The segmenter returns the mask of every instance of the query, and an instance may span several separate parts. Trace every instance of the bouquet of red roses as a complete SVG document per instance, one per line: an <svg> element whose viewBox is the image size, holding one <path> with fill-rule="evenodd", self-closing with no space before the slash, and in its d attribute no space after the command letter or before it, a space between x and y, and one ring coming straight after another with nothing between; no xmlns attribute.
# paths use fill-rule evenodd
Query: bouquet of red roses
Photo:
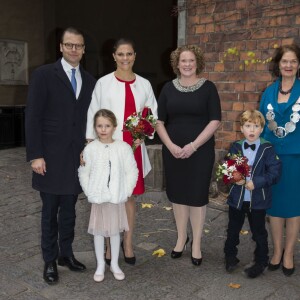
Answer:
<svg viewBox="0 0 300 300"><path fill-rule="evenodd" d="M134 152L136 148L136 147L134 143L135 140L139 139L143 140L146 138L150 138L154 136L155 130L156 120L152 114L150 108L146 107L147 108L144 108L142 112L134 113L128 117L124 123L125 130L130 132L132 136L133 140L133 143L132 148Z"/></svg>
<svg viewBox="0 0 300 300"><path fill-rule="evenodd" d="M228 153L226 157L224 162L223 163L218 165L216 173L217 181L221 179L222 179L225 184L235 183L241 180L245 180L246 177L250 176L250 167L248 164L248 159L244 156L241 155L241 153L236 154L232 154Z"/></svg>

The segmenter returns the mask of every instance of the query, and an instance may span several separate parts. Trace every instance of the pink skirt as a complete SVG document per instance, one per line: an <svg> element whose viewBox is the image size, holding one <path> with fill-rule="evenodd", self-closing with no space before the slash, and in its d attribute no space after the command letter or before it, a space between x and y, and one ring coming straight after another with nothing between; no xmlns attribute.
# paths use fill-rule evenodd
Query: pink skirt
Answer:
<svg viewBox="0 0 300 300"><path fill-rule="evenodd" d="M106 203L101 204L92 204L90 217L88 229L88 233L95 235L99 235L107 237L118 234L124 231L128 231L129 229L126 211L125 207L125 203L118 204Z"/></svg>

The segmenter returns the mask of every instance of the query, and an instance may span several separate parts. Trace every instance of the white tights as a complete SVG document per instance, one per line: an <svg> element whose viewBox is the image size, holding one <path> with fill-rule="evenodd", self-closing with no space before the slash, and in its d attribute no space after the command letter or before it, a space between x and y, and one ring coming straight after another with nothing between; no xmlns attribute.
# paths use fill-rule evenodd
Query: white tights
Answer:
<svg viewBox="0 0 300 300"><path fill-rule="evenodd" d="M96 253L97 264L96 275L104 275L105 270L104 249L104 237L100 235L95 235L94 237L95 255ZM120 244L120 234L115 234L117 235L110 236L111 254L111 268L114 273L122 273L122 271L119 266L118 263Z"/></svg>

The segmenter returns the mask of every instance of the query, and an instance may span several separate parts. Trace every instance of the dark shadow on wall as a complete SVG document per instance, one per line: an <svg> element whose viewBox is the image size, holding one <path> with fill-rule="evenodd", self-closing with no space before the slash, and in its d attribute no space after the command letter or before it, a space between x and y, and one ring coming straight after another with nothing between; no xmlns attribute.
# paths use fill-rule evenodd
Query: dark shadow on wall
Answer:
<svg viewBox="0 0 300 300"><path fill-rule="evenodd" d="M115 39L107 39L103 44L101 49L102 61L102 65L103 69L101 75L102 76L103 76L112 72L116 69L116 65L113 58L112 54L113 52L113 48L116 41Z"/></svg>

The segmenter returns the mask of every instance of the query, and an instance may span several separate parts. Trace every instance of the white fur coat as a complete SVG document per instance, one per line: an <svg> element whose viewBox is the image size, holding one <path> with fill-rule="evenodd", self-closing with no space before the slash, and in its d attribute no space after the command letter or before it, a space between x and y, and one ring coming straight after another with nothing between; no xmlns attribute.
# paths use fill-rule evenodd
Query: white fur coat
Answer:
<svg viewBox="0 0 300 300"><path fill-rule="evenodd" d="M131 196L137 181L138 175L138 170L131 147L125 142L117 140L110 144L103 144L97 139L87 145L84 150L83 155L85 166L80 166L78 170L79 178L80 183L84 192L87 197L89 202L98 204L106 202L117 204L127 201L127 197Z"/></svg>

